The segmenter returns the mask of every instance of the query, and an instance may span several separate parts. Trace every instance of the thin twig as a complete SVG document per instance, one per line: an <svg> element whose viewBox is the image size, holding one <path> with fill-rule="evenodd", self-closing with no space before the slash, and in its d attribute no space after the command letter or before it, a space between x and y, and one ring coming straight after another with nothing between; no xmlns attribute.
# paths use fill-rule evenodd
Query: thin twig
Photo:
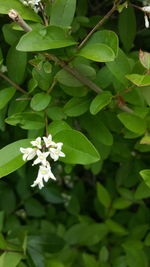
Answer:
<svg viewBox="0 0 150 267"><path fill-rule="evenodd" d="M121 106L119 106L120 109L125 112L129 113L133 113L134 111L127 106L125 105Z"/></svg>
<svg viewBox="0 0 150 267"><path fill-rule="evenodd" d="M40 10L42 14L43 19L46 27L47 25L48 27L49 23L48 20L43 9L43 7L42 3L39 3Z"/></svg>
<svg viewBox="0 0 150 267"><path fill-rule="evenodd" d="M14 87L17 89L15 90L17 90L24 94L29 94L17 84L14 82L4 74L1 72L0 73L0 77L1 77Z"/></svg>
<svg viewBox="0 0 150 267"><path fill-rule="evenodd" d="M91 89L97 93L103 92L101 91L103 90L94 83L82 74L78 72L75 68L71 67L68 65L63 61L59 59L55 56L51 54L45 53L44 54L48 59L53 61L59 65L68 72L70 73L83 84L87 86Z"/></svg>
<svg viewBox="0 0 150 267"><path fill-rule="evenodd" d="M98 22L95 26L88 34L79 45L77 48L79 50L81 49L90 38L95 31L101 26L105 23L105 21L109 19L109 18L114 12L115 11L116 11L118 4L119 6L120 1L116 2L118 3L115 3L108 13Z"/></svg>
<svg viewBox="0 0 150 267"><path fill-rule="evenodd" d="M25 32L33 31L32 30L32 29L22 18L16 10L12 9L11 9L8 14L9 17L15 22L19 25L22 27L20 28L23 28Z"/></svg>
<svg viewBox="0 0 150 267"><path fill-rule="evenodd" d="M47 91L47 94L49 94L53 89L57 83L57 81L58 80L54 79L50 87Z"/></svg>

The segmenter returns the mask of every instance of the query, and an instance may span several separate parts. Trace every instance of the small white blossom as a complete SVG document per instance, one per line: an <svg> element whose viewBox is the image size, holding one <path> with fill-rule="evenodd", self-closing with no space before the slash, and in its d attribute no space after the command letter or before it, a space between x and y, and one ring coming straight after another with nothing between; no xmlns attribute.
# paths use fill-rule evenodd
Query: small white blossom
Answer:
<svg viewBox="0 0 150 267"><path fill-rule="evenodd" d="M52 141L52 136L50 135L47 137L43 137L44 142L46 146L47 149L49 146L55 146L56 145L55 142Z"/></svg>
<svg viewBox="0 0 150 267"><path fill-rule="evenodd" d="M42 148L41 143L41 137L36 138L34 141L29 142L32 144L32 145L40 149Z"/></svg>
<svg viewBox="0 0 150 267"><path fill-rule="evenodd" d="M36 155L37 149L29 148L23 148L21 147L20 149L21 153L25 154L23 155L23 159L24 161L28 160L32 160Z"/></svg>
<svg viewBox="0 0 150 267"><path fill-rule="evenodd" d="M42 166L42 164L39 168L38 175L36 179L32 185L31 186L31 187L35 187L37 184L39 187L40 190L43 186L44 188L43 179L46 183L51 177L51 179L56 180L56 179L52 172L51 173L51 168L49 164L46 165L48 166Z"/></svg>
<svg viewBox="0 0 150 267"><path fill-rule="evenodd" d="M49 154L49 152L42 152L39 150L37 150L37 153L36 153L38 157L37 158L33 163L32 166L36 165L37 164L42 163L45 167L47 164L47 160L46 159Z"/></svg>
<svg viewBox="0 0 150 267"><path fill-rule="evenodd" d="M149 13L150 13L150 6L144 6L143 8L142 6L142 11Z"/></svg>
<svg viewBox="0 0 150 267"><path fill-rule="evenodd" d="M149 20L147 15L145 13L144 17L145 23L145 27L148 28L149 28Z"/></svg>
<svg viewBox="0 0 150 267"><path fill-rule="evenodd" d="M55 161L56 161L60 158L58 157L65 157L65 155L61 150L63 143L59 143L55 144L58 146L55 148L54 147L50 148L49 147L50 157Z"/></svg>

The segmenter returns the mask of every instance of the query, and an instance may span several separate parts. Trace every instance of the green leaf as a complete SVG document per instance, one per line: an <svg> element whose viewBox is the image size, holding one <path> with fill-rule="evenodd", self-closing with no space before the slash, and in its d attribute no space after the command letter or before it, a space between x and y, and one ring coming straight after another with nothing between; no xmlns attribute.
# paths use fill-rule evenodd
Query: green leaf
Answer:
<svg viewBox="0 0 150 267"><path fill-rule="evenodd" d="M65 130L69 130L72 128L64 121L54 121L50 123L48 127L48 133L49 133L53 136L60 132L61 131Z"/></svg>
<svg viewBox="0 0 150 267"><path fill-rule="evenodd" d="M83 114L88 110L90 102L90 99L88 95L87 97L85 97L79 98L75 97L71 99L66 103L64 107L64 111L68 116L73 117L79 116Z"/></svg>
<svg viewBox="0 0 150 267"><path fill-rule="evenodd" d="M38 93L34 95L30 103L31 108L36 111L40 111L45 109L49 104L51 100L51 96L48 94L42 93Z"/></svg>
<svg viewBox="0 0 150 267"><path fill-rule="evenodd" d="M86 116L84 115L80 118L81 126L85 129L86 129L89 135L95 140L95 139L99 142L107 146L111 146L113 143L113 137L111 133L107 127L106 127L101 118L96 115L94 116L87 116L87 113Z"/></svg>
<svg viewBox="0 0 150 267"><path fill-rule="evenodd" d="M26 211L28 216L33 216L31 217L39 218L45 215L45 211L44 207L37 199L31 198L27 200L24 205Z"/></svg>
<svg viewBox="0 0 150 267"><path fill-rule="evenodd" d="M136 34L136 20L134 10L132 7L128 6L128 8L124 8L122 12L120 13L119 18L119 22L118 26L119 28L119 32L120 38L123 44L124 49L128 52L132 48L134 39Z"/></svg>
<svg viewBox="0 0 150 267"><path fill-rule="evenodd" d="M80 87L83 86L82 82L77 79L71 74L66 71L66 70L63 69L58 72L57 73L55 77L60 83L66 86L71 87ZM96 74L95 70L91 67L89 65L80 63L76 64L75 63L77 62L74 62L73 66L75 69L86 77L87 77L92 80L95 79ZM70 87L70 91L71 91L71 89Z"/></svg>
<svg viewBox="0 0 150 267"><path fill-rule="evenodd" d="M61 159L63 160L62 161L67 163L74 164L90 164L95 162L99 160L100 158L100 156L95 148L92 144L83 134L78 131L74 130L63 130L65 131L61 131L54 136L54 140L57 142L59 141L63 142L63 152L65 153L66 157Z"/></svg>
<svg viewBox="0 0 150 267"><path fill-rule="evenodd" d="M146 86L150 85L150 75L146 75L134 74L129 74L131 75L126 75L126 78L132 82L134 84L138 86Z"/></svg>
<svg viewBox="0 0 150 267"><path fill-rule="evenodd" d="M140 200L140 199L149 198L150 196L150 187L148 187L144 181L141 183L140 183L135 192L135 196L134 194L135 199Z"/></svg>
<svg viewBox="0 0 150 267"><path fill-rule="evenodd" d="M30 139L23 139L10 144L6 146L0 150L0 178L7 175L12 172L21 167L25 163L22 159L22 155L20 151L20 147L29 147L30 145Z"/></svg>
<svg viewBox="0 0 150 267"><path fill-rule="evenodd" d="M36 113L30 112L26 112L22 113L17 113L5 119L5 122L9 124L14 126L18 125L23 129L32 130L44 128L45 124L44 121L43 116L40 115Z"/></svg>
<svg viewBox="0 0 150 267"><path fill-rule="evenodd" d="M93 256L89 254L85 253L84 252L83 257L84 266L89 267L98 267L98 264L94 256Z"/></svg>
<svg viewBox="0 0 150 267"><path fill-rule="evenodd" d="M149 188L150 186L150 170L149 169L145 169L145 170L140 171L140 175L141 175L145 183Z"/></svg>
<svg viewBox="0 0 150 267"><path fill-rule="evenodd" d="M24 256L20 253L7 252L3 253L0 257L0 266L3 267L9 266L13 267L17 267L19 263L23 257Z"/></svg>
<svg viewBox="0 0 150 267"><path fill-rule="evenodd" d="M131 71L131 69L128 58L121 49L119 49L118 54L118 55L114 61L112 62L110 62L106 63L107 66L110 71L115 77L119 82L125 86L128 86L128 81L125 77L125 75L130 73Z"/></svg>
<svg viewBox="0 0 150 267"><path fill-rule="evenodd" d="M127 235L128 233L126 229L121 225L114 221L115 220L108 219L107 221L106 219L106 224L108 227L108 228L110 231L120 235Z"/></svg>
<svg viewBox="0 0 150 267"><path fill-rule="evenodd" d="M111 198L109 193L105 188L103 185L98 182L97 185L97 195L98 199L102 205L106 208L109 208L111 204Z"/></svg>
<svg viewBox="0 0 150 267"><path fill-rule="evenodd" d="M69 36L67 36L67 33L62 29L58 27L53 26L49 26L45 27L46 26L39 25L39 26L22 36L16 48L17 50L22 51L44 51L44 50L60 48L70 46L76 44L76 42Z"/></svg>
<svg viewBox="0 0 150 267"><path fill-rule="evenodd" d="M65 235L65 239L69 245L74 245L78 244L87 246L91 246L96 244L106 236L108 232L107 226L103 223L94 223L90 224L86 223L80 223L74 225L67 231Z"/></svg>
<svg viewBox="0 0 150 267"><path fill-rule="evenodd" d="M124 209L128 208L132 203L130 200L120 197L118 198L116 198L113 202L112 204L112 208L121 210Z"/></svg>
<svg viewBox="0 0 150 267"><path fill-rule="evenodd" d="M124 125L127 129L135 133L142 134L146 131L146 122L141 118L135 115L123 112L123 113L118 114L117 116L119 119Z"/></svg>
<svg viewBox="0 0 150 267"><path fill-rule="evenodd" d="M5 2L2 0L0 0L0 13L3 14L8 14L8 13L11 9L15 9L21 16L24 20L25 19L37 22L41 22L41 20L40 16L37 15L31 8L27 7L20 2L21 1L15 0L5 0Z"/></svg>
<svg viewBox="0 0 150 267"><path fill-rule="evenodd" d="M17 90L13 87L10 87L0 90L0 109L3 109L14 95L16 91Z"/></svg>
<svg viewBox="0 0 150 267"><path fill-rule="evenodd" d="M96 44L85 45L84 48L82 48L78 54L80 56L90 59L94 61L101 62L106 62L113 61L115 59L115 55L113 50L108 46L105 44L100 43L96 43Z"/></svg>
<svg viewBox="0 0 150 267"><path fill-rule="evenodd" d="M150 68L150 53L146 52L143 52L141 49L139 53L139 58L141 63L145 68L149 70Z"/></svg>
<svg viewBox="0 0 150 267"><path fill-rule="evenodd" d="M63 27L67 27L71 25L74 15L76 7L76 0L57 0L52 3L50 19L50 25L60 26Z"/></svg>
<svg viewBox="0 0 150 267"><path fill-rule="evenodd" d="M13 79L13 81L18 84L22 84L24 80L25 76L25 73L27 61L27 53L25 52L21 52L16 50L16 46L12 46L9 50L6 59L6 63L8 71L8 75L12 81Z"/></svg>
<svg viewBox="0 0 150 267"><path fill-rule="evenodd" d="M90 110L91 114L95 115L96 114L104 107L108 105L111 101L112 97L112 95L110 91L105 91L101 93L96 96L92 101L90 106Z"/></svg>

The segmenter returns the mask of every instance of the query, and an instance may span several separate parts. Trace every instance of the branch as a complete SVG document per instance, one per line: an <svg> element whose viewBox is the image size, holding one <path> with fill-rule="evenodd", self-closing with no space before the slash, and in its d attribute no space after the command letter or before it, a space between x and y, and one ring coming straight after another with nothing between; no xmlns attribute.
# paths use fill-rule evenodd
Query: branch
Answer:
<svg viewBox="0 0 150 267"><path fill-rule="evenodd" d="M22 27L20 28L23 28L25 32L33 31L32 30L32 29L22 18L16 10L12 9L11 9L8 14L9 17L20 26Z"/></svg>
<svg viewBox="0 0 150 267"><path fill-rule="evenodd" d="M17 90L24 94L29 94L27 92L14 82L4 74L1 72L0 73L0 77L1 77L14 87L17 89L15 90Z"/></svg>
<svg viewBox="0 0 150 267"><path fill-rule="evenodd" d="M97 93L101 93L103 90L100 88L94 83L82 74L78 72L75 68L71 67L68 65L63 61L59 59L55 56L51 54L46 53L44 54L48 59L53 61L59 65L68 72L70 73L77 79L82 83L87 86L91 89Z"/></svg>
<svg viewBox="0 0 150 267"><path fill-rule="evenodd" d="M79 45L77 48L79 50L81 49L90 38L95 31L101 26L105 23L105 21L109 19L109 18L114 12L115 11L117 10L117 6L119 5L120 1L116 1L110 11L98 22L95 26L88 34Z"/></svg>

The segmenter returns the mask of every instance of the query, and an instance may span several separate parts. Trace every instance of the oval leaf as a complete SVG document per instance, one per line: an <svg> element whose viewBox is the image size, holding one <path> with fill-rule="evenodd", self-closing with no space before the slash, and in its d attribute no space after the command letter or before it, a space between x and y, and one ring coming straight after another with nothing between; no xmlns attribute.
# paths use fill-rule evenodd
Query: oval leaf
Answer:
<svg viewBox="0 0 150 267"><path fill-rule="evenodd" d="M6 146L0 150L0 178L7 175L12 172L19 168L23 165L24 165L25 161L22 160L22 155L20 151L20 147L25 147L25 148L30 146L30 139L23 139L10 144Z"/></svg>
<svg viewBox="0 0 150 267"><path fill-rule="evenodd" d="M100 155L92 144L83 134L78 131L74 130L65 130L58 133L54 136L54 140L57 142L59 141L63 142L63 152L65 153L66 157L62 159L62 161L67 163L74 164L90 164L99 160L100 159Z"/></svg>
<svg viewBox="0 0 150 267"><path fill-rule="evenodd" d="M122 112L124 113L121 113L117 115L119 119L124 125L126 128L135 133L142 134L145 132L146 128L146 122L141 118L132 114L126 113Z"/></svg>
<svg viewBox="0 0 150 267"><path fill-rule="evenodd" d="M112 97L112 95L110 91L105 91L101 93L96 96L91 103L90 108L90 110L91 114L95 115L96 114L104 107L108 105L111 101Z"/></svg>
<svg viewBox="0 0 150 267"><path fill-rule="evenodd" d="M49 104L51 99L51 96L47 94L43 93L38 93L34 95L31 101L30 105L33 110L38 111L44 110Z"/></svg>
<svg viewBox="0 0 150 267"><path fill-rule="evenodd" d="M74 117L79 116L83 114L87 111L89 107L90 99L91 98L87 97L78 98L75 97L71 99L65 104L64 108L64 112L69 116Z"/></svg>
<svg viewBox="0 0 150 267"><path fill-rule="evenodd" d="M15 94L16 90L14 87L10 87L0 90L0 109L2 109L10 100L13 96Z"/></svg>
<svg viewBox="0 0 150 267"><path fill-rule="evenodd" d="M140 171L140 175L141 175L145 183L149 188L150 186L150 169L147 169Z"/></svg>
<svg viewBox="0 0 150 267"><path fill-rule="evenodd" d="M54 49L64 47L70 46L76 44L76 42L69 36L67 36L66 31L58 27L53 26L49 26L45 27L40 25L38 27L29 32L22 36L16 48L17 50L24 51L42 51L50 49Z"/></svg>
<svg viewBox="0 0 150 267"><path fill-rule="evenodd" d="M82 56L86 58L90 59L94 61L101 62L106 62L113 61L115 58L115 54L113 50L108 46L104 44L100 43L98 43L94 44L87 45L83 48L82 48L78 54L80 56Z"/></svg>
<svg viewBox="0 0 150 267"><path fill-rule="evenodd" d="M146 86L150 85L150 75L146 75L134 74L129 74L131 75L126 75L126 78L132 82L134 84L138 86Z"/></svg>

